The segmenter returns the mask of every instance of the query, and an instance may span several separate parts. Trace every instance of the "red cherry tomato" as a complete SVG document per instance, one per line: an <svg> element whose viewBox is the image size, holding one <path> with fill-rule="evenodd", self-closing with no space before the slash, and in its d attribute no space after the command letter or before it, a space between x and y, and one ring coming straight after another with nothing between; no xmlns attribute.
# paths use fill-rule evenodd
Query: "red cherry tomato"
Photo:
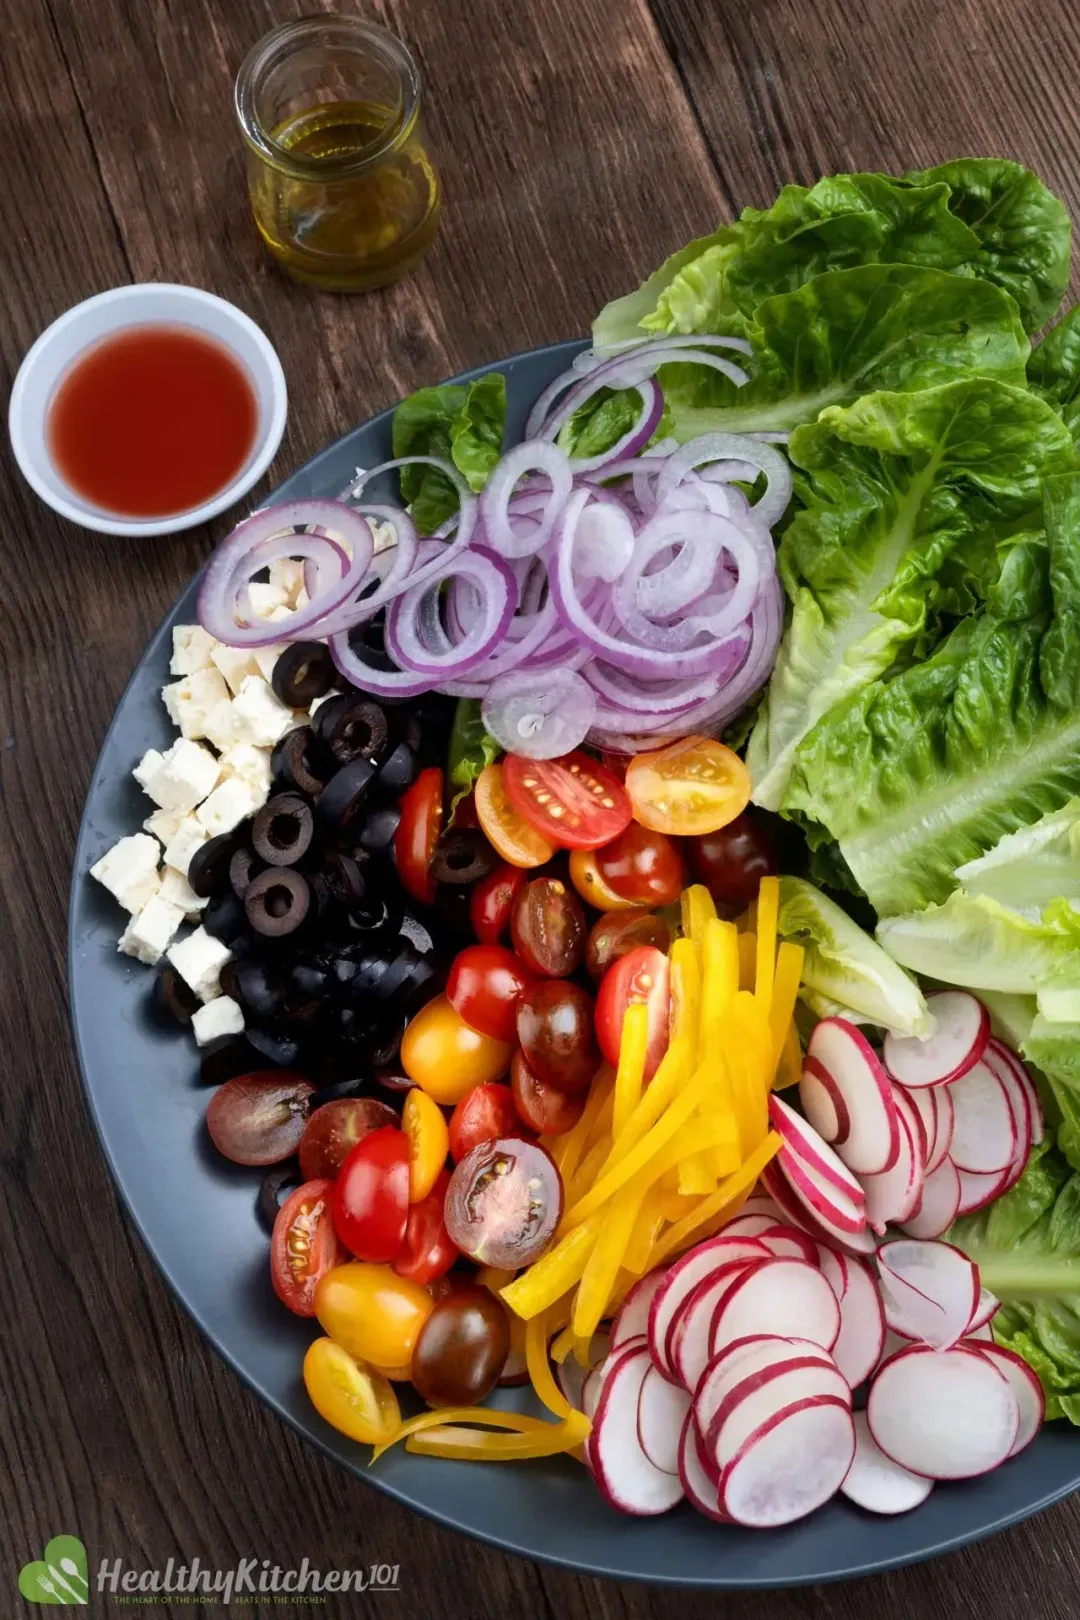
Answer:
<svg viewBox="0 0 1080 1620"><path fill-rule="evenodd" d="M337 1233L350 1252L360 1260L375 1262L391 1261L402 1247L409 1210L409 1140L404 1131L392 1126L381 1127L360 1140L346 1157L334 1188L333 1215Z"/></svg>
<svg viewBox="0 0 1080 1620"><path fill-rule="evenodd" d="M633 820L618 837L595 853L594 857L601 879L619 896L638 905L656 907L670 904L679 898L686 881L683 858L676 844L666 835L648 829Z"/></svg>
<svg viewBox="0 0 1080 1620"><path fill-rule="evenodd" d="M533 1070L520 1050L514 1054L511 1070L511 1083L513 1099L518 1115L530 1129L543 1136L556 1136L570 1131L577 1123L583 1113L587 1097L587 1089L572 1096L545 1080Z"/></svg>
<svg viewBox="0 0 1080 1620"><path fill-rule="evenodd" d="M532 760L509 753L503 761L503 783L513 808L549 840L565 848L596 848L611 841L630 823L632 811L627 792L613 773L597 761L578 751L555 760Z"/></svg>
<svg viewBox="0 0 1080 1620"><path fill-rule="evenodd" d="M334 1184L329 1178L308 1181L295 1190L281 1207L275 1221L271 1244L271 1281L279 1299L298 1316L309 1317L315 1316L315 1290L320 1279L330 1269L347 1261L349 1256L335 1229L331 1209Z"/></svg>
<svg viewBox="0 0 1080 1620"><path fill-rule="evenodd" d="M433 903L435 898L435 885L430 872L431 861L441 828L443 809L443 772L435 766L422 770L400 801L400 819L394 837L394 851L398 874L403 886L412 897L422 902Z"/></svg>
<svg viewBox="0 0 1080 1620"><path fill-rule="evenodd" d="M757 895L761 878L780 871L770 836L748 812L744 812L722 828L686 840L690 864L698 880L707 886L716 902L738 910L744 909Z"/></svg>
<svg viewBox="0 0 1080 1620"><path fill-rule="evenodd" d="M622 1027L627 1007L633 1003L644 1003L648 1008L648 1042L645 1076L650 1079L667 1047L669 1035L669 962L667 956L653 946L641 946L621 957L608 969L599 987L596 1005L596 1034L603 1056L614 1067L618 1062Z"/></svg>
<svg viewBox="0 0 1080 1620"><path fill-rule="evenodd" d="M464 1022L479 1033L507 1042L514 1040L517 1003L521 992L536 977L514 952L502 946L468 946L458 954L451 967L446 988L447 998Z"/></svg>
<svg viewBox="0 0 1080 1620"><path fill-rule="evenodd" d="M456 1104L449 1126L449 1148L452 1159L457 1163L482 1142L513 1135L518 1122L512 1094L507 1084L491 1083L474 1087Z"/></svg>
<svg viewBox="0 0 1080 1620"><path fill-rule="evenodd" d="M425 1285L445 1275L459 1257L459 1251L450 1238L444 1220L445 1199L450 1180L450 1171L444 1168L440 1173L430 1193L410 1207L403 1244L392 1263L392 1271L419 1284Z"/></svg>
<svg viewBox="0 0 1080 1620"><path fill-rule="evenodd" d="M493 945L503 939L508 931L514 902L525 882L526 874L523 869L504 862L474 887L470 901L470 919L475 936L482 944Z"/></svg>

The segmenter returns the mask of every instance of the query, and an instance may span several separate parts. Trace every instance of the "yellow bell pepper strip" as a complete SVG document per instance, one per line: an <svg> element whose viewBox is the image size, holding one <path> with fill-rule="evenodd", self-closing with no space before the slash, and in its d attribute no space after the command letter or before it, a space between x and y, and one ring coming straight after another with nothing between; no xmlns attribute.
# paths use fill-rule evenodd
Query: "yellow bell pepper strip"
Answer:
<svg viewBox="0 0 1080 1620"><path fill-rule="evenodd" d="M722 1225L732 1218L765 1167L781 1148L781 1139L777 1132L770 1132L765 1140L732 1175L725 1179L713 1194L699 1202L696 1210L674 1225L661 1237L650 1258L650 1268L661 1263L678 1250L697 1240L700 1228L715 1216L720 1217L718 1224Z"/></svg>
<svg viewBox="0 0 1080 1620"><path fill-rule="evenodd" d="M712 1192L716 1187L717 1178L703 1153L698 1152L681 1161L678 1167L680 1194L702 1196Z"/></svg>
<svg viewBox="0 0 1080 1620"><path fill-rule="evenodd" d="M711 1023L722 1016L740 986L740 938L733 923L713 918L707 925L703 940L702 979L702 990L700 1002L700 1040L704 1043L705 1033Z"/></svg>
<svg viewBox="0 0 1080 1620"><path fill-rule="evenodd" d="M673 1099L688 1082L694 1069L693 1046L691 1042L680 1038L670 1044L649 1085L645 1090L633 1113L612 1149L610 1162L615 1163L634 1148L660 1118Z"/></svg>
<svg viewBox="0 0 1080 1620"><path fill-rule="evenodd" d="M549 1346L549 1355L551 1360L559 1365L563 1364L573 1349L576 1342L572 1327L569 1323L558 1333Z"/></svg>
<svg viewBox="0 0 1080 1620"><path fill-rule="evenodd" d="M767 876L760 881L757 906L756 966L754 993L767 1015L772 1003L776 962L776 949L779 903L779 877Z"/></svg>
<svg viewBox="0 0 1080 1620"><path fill-rule="evenodd" d="M771 1063L772 1057L771 1036L765 1015L755 995L741 990L733 1000L728 1015L729 1038L740 1059L731 1064L743 1157L760 1144L768 1129L768 1099L772 1078Z"/></svg>
<svg viewBox="0 0 1080 1620"><path fill-rule="evenodd" d="M564 1185L564 1198L566 1206L571 1206L592 1187L613 1150L610 1136L601 1139L589 1148L581 1165L569 1185Z"/></svg>
<svg viewBox="0 0 1080 1620"><path fill-rule="evenodd" d="M595 1363L596 1358L593 1354L592 1343L594 1335L590 1334L586 1336L575 1336L573 1350L574 1359L583 1370L589 1370Z"/></svg>
<svg viewBox="0 0 1080 1620"><path fill-rule="evenodd" d="M588 1141L611 1096L613 1084L611 1072L605 1067L594 1077L582 1115L575 1126L559 1140L565 1145L557 1162L565 1185L573 1176L577 1169Z"/></svg>
<svg viewBox="0 0 1080 1620"><path fill-rule="evenodd" d="M626 1008L620 1039L619 1060L615 1077L612 1122L612 1136L617 1139L631 1116L641 1094L643 1084L649 1034L648 1025L648 1007L643 1003L633 1003Z"/></svg>
<svg viewBox="0 0 1080 1620"><path fill-rule="evenodd" d="M684 1036L697 1040L702 977L698 951L692 939L680 938L673 943L669 954L670 964L670 1035L672 1040Z"/></svg>
<svg viewBox="0 0 1080 1620"><path fill-rule="evenodd" d="M797 1028L793 1019L788 1028L773 1089L783 1089L798 1083L801 1078L803 1063L803 1056Z"/></svg>
<svg viewBox="0 0 1080 1620"><path fill-rule="evenodd" d="M547 1313L541 1313L526 1322L525 1335L526 1366L533 1389L541 1403L559 1419L565 1419L572 1410L569 1402L556 1383L552 1373L548 1355L548 1338Z"/></svg>
<svg viewBox="0 0 1080 1620"><path fill-rule="evenodd" d="M674 1223L681 1220L699 1205L701 1199L695 1195L684 1195L676 1192L672 1193L663 1191L661 1207L665 1223ZM650 1253L647 1265L651 1263L652 1257Z"/></svg>
<svg viewBox="0 0 1080 1620"><path fill-rule="evenodd" d="M573 1410L564 1421L556 1424L541 1423L538 1427L515 1434L494 1435L481 1430L453 1426L437 1427L410 1435L406 1442L406 1450L412 1453L455 1460L475 1460L492 1462L522 1460L554 1455L575 1450L591 1433L591 1421L582 1414Z"/></svg>
<svg viewBox="0 0 1080 1620"><path fill-rule="evenodd" d="M780 945L777 957L769 1019L773 1053L772 1076L776 1073L794 1013L801 978L804 956L804 948L786 940Z"/></svg>
<svg viewBox="0 0 1080 1620"><path fill-rule="evenodd" d="M757 950L757 937L754 931L738 933L740 967L739 976L739 989L752 991L755 985Z"/></svg>
<svg viewBox="0 0 1080 1620"><path fill-rule="evenodd" d="M625 1252L623 1263L627 1270L636 1277L643 1275L648 1266L650 1254L665 1222L664 1205L665 1196L659 1184L655 1183L646 1192Z"/></svg>
<svg viewBox="0 0 1080 1620"><path fill-rule="evenodd" d="M682 933L697 945L703 936L705 925L709 919L716 917L716 909L710 892L704 885L696 884L683 890L680 898Z"/></svg>
<svg viewBox="0 0 1080 1620"><path fill-rule="evenodd" d="M510 1430L520 1435L549 1432L552 1426L544 1420L527 1415L479 1406L469 1407L449 1407L426 1411L402 1422L391 1437L373 1448L371 1463L375 1463L384 1452L413 1434L454 1423L472 1423Z"/></svg>
<svg viewBox="0 0 1080 1620"><path fill-rule="evenodd" d="M588 1259L574 1302L572 1325L575 1333L583 1337L594 1333L606 1312L646 1188L636 1180L625 1186L613 1199L596 1242Z"/></svg>
<svg viewBox="0 0 1080 1620"><path fill-rule="evenodd" d="M598 1210L595 1215L568 1231L538 1260L502 1291L500 1296L508 1307L519 1317L528 1320L545 1311L580 1280L589 1256L602 1228L605 1213Z"/></svg>

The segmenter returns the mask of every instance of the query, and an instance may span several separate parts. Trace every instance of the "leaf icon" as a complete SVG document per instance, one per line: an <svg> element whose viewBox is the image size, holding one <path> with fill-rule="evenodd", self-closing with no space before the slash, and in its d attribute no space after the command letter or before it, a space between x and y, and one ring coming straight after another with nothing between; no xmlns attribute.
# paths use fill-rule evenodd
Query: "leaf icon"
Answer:
<svg viewBox="0 0 1080 1620"><path fill-rule="evenodd" d="M85 1547L76 1536L62 1535L51 1539L44 1551L42 1559L26 1564L19 1575L19 1591L29 1602L70 1605L86 1605L88 1601L88 1567Z"/></svg>

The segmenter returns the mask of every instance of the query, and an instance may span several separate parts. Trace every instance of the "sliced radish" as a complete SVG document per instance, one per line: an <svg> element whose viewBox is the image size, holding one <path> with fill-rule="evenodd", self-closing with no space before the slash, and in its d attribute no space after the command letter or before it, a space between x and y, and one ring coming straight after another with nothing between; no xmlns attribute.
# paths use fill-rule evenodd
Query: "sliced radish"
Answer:
<svg viewBox="0 0 1080 1620"><path fill-rule="evenodd" d="M723 1235L728 1236L735 1236L760 1238L763 1234L786 1224L778 1210L769 1215L762 1214L740 1215L723 1228Z"/></svg>
<svg viewBox="0 0 1080 1620"><path fill-rule="evenodd" d="M781 1212L767 1191L762 1189L752 1194L741 1207L737 1218L744 1216L757 1215L768 1215L774 1220L781 1220ZM722 1230L729 1231L731 1223Z"/></svg>
<svg viewBox="0 0 1080 1620"><path fill-rule="evenodd" d="M630 1289L617 1312L611 1334L611 1347L616 1348L629 1339L639 1335L647 1334L649 1315L652 1300L664 1277L664 1269L657 1268L643 1275Z"/></svg>
<svg viewBox="0 0 1080 1620"><path fill-rule="evenodd" d="M910 1511L926 1500L933 1488L933 1481L910 1472L896 1463L879 1448L871 1433L865 1412L854 1413L856 1444L855 1455L849 1472L840 1488L842 1494L858 1506L875 1513L890 1515Z"/></svg>
<svg viewBox="0 0 1080 1620"><path fill-rule="evenodd" d="M978 1327L970 1329L965 1336L965 1343L974 1341L982 1343L995 1343L991 1323L985 1323Z"/></svg>
<svg viewBox="0 0 1080 1620"><path fill-rule="evenodd" d="M795 1155L786 1146L781 1148L777 1156L777 1163L796 1197L827 1232L833 1231L848 1235L856 1235L865 1229L867 1223L864 1207L864 1195L860 1185L860 1199L856 1201L809 1165L807 1161Z"/></svg>
<svg viewBox="0 0 1080 1620"><path fill-rule="evenodd" d="M896 1333L890 1328L886 1327L885 1338L880 1359L875 1371L879 1371L893 1356L912 1347L913 1341Z"/></svg>
<svg viewBox="0 0 1080 1620"><path fill-rule="evenodd" d="M1015 1168L1010 1165L1000 1172L989 1174L978 1174L956 1167L961 1190L961 1199L958 1217L976 1212L995 1200L1007 1188Z"/></svg>
<svg viewBox="0 0 1080 1620"><path fill-rule="evenodd" d="M988 1045L988 1052L993 1052L1001 1061L1007 1065L1025 1092L1028 1102L1031 1125L1031 1139L1035 1144L1042 1141L1044 1133L1044 1122L1042 1104L1038 1089L1027 1068L1020 1058L1002 1042L992 1038Z"/></svg>
<svg viewBox="0 0 1080 1620"><path fill-rule="evenodd" d="M950 1083L964 1075L981 1057L990 1036L989 1013L970 992L958 990L933 992L926 997L927 1006L935 1020L935 1032L924 1040L887 1033L882 1047L885 1066L894 1079L913 1089Z"/></svg>
<svg viewBox="0 0 1080 1620"><path fill-rule="evenodd" d="M912 1217L919 1205L924 1177L917 1156L911 1130L904 1115L897 1112L896 1116L901 1144L901 1151L892 1167L882 1174L863 1176L867 1217L874 1231L882 1235L889 1223L901 1224Z"/></svg>
<svg viewBox="0 0 1080 1620"><path fill-rule="evenodd" d="M840 1308L831 1287L819 1271L802 1261L775 1259L746 1271L720 1302L714 1314L711 1337L713 1356L737 1339L756 1333L807 1338L829 1350L840 1332Z"/></svg>
<svg viewBox="0 0 1080 1620"><path fill-rule="evenodd" d="M936 1169L925 1176L918 1213L903 1223L903 1229L909 1237L925 1240L938 1238L949 1228L960 1212L961 1190L959 1175L950 1159L946 1158Z"/></svg>
<svg viewBox="0 0 1080 1620"><path fill-rule="evenodd" d="M1045 1395L1040 1380L1030 1365L1015 1352L992 1343L977 1342L978 1351L987 1358L1005 1375L1017 1399L1020 1413L1020 1421L1017 1435L1009 1454L1011 1459L1029 1446L1041 1429L1045 1416Z"/></svg>
<svg viewBox="0 0 1080 1620"><path fill-rule="evenodd" d="M979 1270L959 1248L941 1242L898 1239L880 1246L877 1256L886 1321L893 1329L940 1350L947 1350L965 1335L975 1312L980 1293Z"/></svg>
<svg viewBox="0 0 1080 1620"><path fill-rule="evenodd" d="M845 1402L827 1396L775 1414L750 1439L722 1477L719 1498L720 1509L738 1523L752 1528L771 1528L790 1523L816 1510L836 1493L850 1469L855 1447L851 1412Z"/></svg>
<svg viewBox="0 0 1080 1620"><path fill-rule="evenodd" d="M603 1363L609 1354L612 1346L611 1336L605 1331L599 1331L593 1336L590 1346L590 1365L583 1368L572 1353L560 1363L553 1363L555 1379L562 1392L571 1405L580 1411L584 1410L582 1403L584 1384L590 1370Z"/></svg>
<svg viewBox="0 0 1080 1620"><path fill-rule="evenodd" d="M800 1099L807 1119L823 1140L837 1147L848 1140L851 1128L849 1111L843 1095L829 1070L815 1056L809 1055L805 1058L800 1083Z"/></svg>
<svg viewBox="0 0 1080 1620"><path fill-rule="evenodd" d="M955 1125L955 1112L950 1092L948 1087L931 1088L928 1093L933 1098L936 1108L936 1135L928 1155L925 1168L927 1174L933 1173L949 1157Z"/></svg>
<svg viewBox="0 0 1080 1620"><path fill-rule="evenodd" d="M847 1263L847 1288L840 1302L841 1325L839 1334L830 1351L838 1368L853 1389L862 1384L874 1371L880 1362L886 1337L886 1322L880 1289L869 1267L858 1259L849 1259Z"/></svg>
<svg viewBox="0 0 1080 1620"><path fill-rule="evenodd" d="M949 1085L955 1113L955 1123L950 1155L959 1169L978 1174L996 1173L1014 1163L1022 1148L1009 1092L993 1070L980 1060L958 1080Z"/></svg>
<svg viewBox="0 0 1080 1620"><path fill-rule="evenodd" d="M650 1366L643 1379L639 1395L637 1418L638 1439L645 1454L653 1464L664 1472L678 1475L679 1440L682 1427L690 1408L690 1396L661 1377L654 1367Z"/></svg>
<svg viewBox="0 0 1080 1620"><path fill-rule="evenodd" d="M862 1254L872 1254L877 1246L874 1237L865 1229L857 1233L829 1231L795 1194L778 1162L775 1158L762 1173L762 1179L783 1211L783 1220L806 1232L817 1242L840 1248L847 1252Z"/></svg>
<svg viewBox="0 0 1080 1620"><path fill-rule="evenodd" d="M652 1515L667 1511L682 1498L682 1487L676 1474L666 1473L649 1460L638 1437L638 1410L642 1385L651 1365L647 1349L640 1349L621 1355L603 1382L588 1447L596 1481L611 1504L631 1514Z"/></svg>
<svg viewBox="0 0 1080 1620"><path fill-rule="evenodd" d="M834 1398L850 1406L852 1391L838 1370L809 1357L795 1358L744 1378L725 1394L704 1435L706 1450L712 1452L721 1477L738 1456L754 1433L778 1411L799 1406L822 1397Z"/></svg>
<svg viewBox="0 0 1080 1620"><path fill-rule="evenodd" d="M968 1336L978 1329L989 1324L1000 1307L1000 1301L988 1290L982 1287L968 1329Z"/></svg>
<svg viewBox="0 0 1080 1620"><path fill-rule="evenodd" d="M625 1354L647 1348L647 1341L642 1334L626 1341L616 1350L610 1350L607 1356L590 1370L583 1381L581 1399L581 1410L591 1419L595 1414L601 1388L605 1379Z"/></svg>
<svg viewBox="0 0 1080 1620"><path fill-rule="evenodd" d="M935 1146L938 1132L938 1099L940 1088L925 1088L910 1090L895 1083L893 1087L894 1098L900 1107L906 1107L908 1120L916 1135L916 1142L924 1168Z"/></svg>
<svg viewBox="0 0 1080 1620"><path fill-rule="evenodd" d="M783 1222L776 1224L759 1234L759 1239L769 1250L774 1257L803 1259L812 1264L818 1264L818 1253L820 1246L808 1234Z"/></svg>
<svg viewBox="0 0 1080 1620"><path fill-rule="evenodd" d="M1013 1066L1001 1052L994 1049L996 1043L990 1042L981 1062L993 1073L1004 1090L1009 1103L1017 1135L1017 1148L1013 1160L1026 1159L1034 1138L1035 1126L1028 1088L1021 1082Z"/></svg>
<svg viewBox="0 0 1080 1620"><path fill-rule="evenodd" d="M865 1202L862 1187L854 1175L815 1130L780 1097L774 1093L769 1098L770 1122L784 1143L781 1154L792 1156L800 1162L812 1178L825 1183L847 1197L858 1208Z"/></svg>
<svg viewBox="0 0 1080 1620"><path fill-rule="evenodd" d="M845 1165L856 1174L880 1173L892 1166L900 1150L896 1122L896 1113L888 1078L879 1059L859 1029L842 1018L825 1018L815 1026L806 1052L829 1076L847 1112L849 1128L842 1141L838 1137L835 1144Z"/></svg>
<svg viewBox="0 0 1080 1620"><path fill-rule="evenodd" d="M849 1263L847 1257L824 1244L816 1244L818 1265L841 1305L848 1286L849 1278Z"/></svg>
<svg viewBox="0 0 1080 1620"><path fill-rule="evenodd" d="M667 1357L667 1345L670 1328L679 1308L690 1296L698 1284L724 1264L735 1259L769 1259L769 1251L754 1239L737 1237L731 1238L722 1233L697 1245L668 1267L650 1302L647 1332L653 1361L662 1375L677 1383L678 1378Z"/></svg>
<svg viewBox="0 0 1080 1620"><path fill-rule="evenodd" d="M976 1346L958 1346L942 1352L917 1345L893 1357L879 1372L870 1390L866 1416L876 1443L892 1460L911 1471L935 1479L968 1479L995 1468L1008 1458L1020 1428L1019 1404L1009 1381Z"/></svg>
<svg viewBox="0 0 1080 1620"><path fill-rule="evenodd" d="M764 1260L750 1262L742 1261L731 1263L702 1281L680 1308L671 1325L666 1343L666 1360L684 1389L692 1394L712 1355L711 1328L716 1309L736 1282L752 1267L770 1263Z"/></svg>
<svg viewBox="0 0 1080 1620"><path fill-rule="evenodd" d="M721 1523L730 1523L728 1516L719 1510L717 1482L707 1472L703 1458L704 1447L695 1425L692 1413L688 1413L679 1438L679 1479L687 1499L700 1513Z"/></svg>
<svg viewBox="0 0 1080 1620"><path fill-rule="evenodd" d="M804 1340L772 1335L755 1335L733 1342L712 1359L699 1381L693 1397L695 1418L700 1434L706 1434L726 1394L744 1378L778 1365L789 1363L793 1358L812 1359L827 1367L835 1366L832 1356L821 1346Z"/></svg>

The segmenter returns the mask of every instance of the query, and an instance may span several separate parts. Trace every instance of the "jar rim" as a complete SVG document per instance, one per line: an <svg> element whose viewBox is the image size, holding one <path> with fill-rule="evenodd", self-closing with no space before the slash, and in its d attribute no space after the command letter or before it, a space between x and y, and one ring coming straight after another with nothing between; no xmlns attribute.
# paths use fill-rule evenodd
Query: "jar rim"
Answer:
<svg viewBox="0 0 1080 1620"><path fill-rule="evenodd" d="M380 24L331 12L312 14L282 23L259 40L246 56L238 72L234 90L234 108L245 141L260 158L291 177L311 181L352 177L362 173L405 144L418 118L422 79L414 57L402 40ZM305 160L277 141L256 113L256 97L261 79L273 68L315 36L336 35L344 42L363 46L398 77L402 98L396 117L363 154L340 159Z"/></svg>

